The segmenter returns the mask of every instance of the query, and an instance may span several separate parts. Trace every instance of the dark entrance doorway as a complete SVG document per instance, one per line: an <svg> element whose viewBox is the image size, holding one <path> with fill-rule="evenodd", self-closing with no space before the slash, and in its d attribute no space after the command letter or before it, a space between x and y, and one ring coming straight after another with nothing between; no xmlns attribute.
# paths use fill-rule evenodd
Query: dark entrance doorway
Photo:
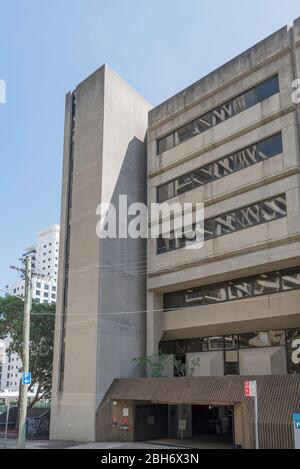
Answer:
<svg viewBox="0 0 300 469"><path fill-rule="evenodd" d="M234 440L234 436L233 411L233 407L227 406L202 406L192 406L192 431L193 439L216 441L225 442L231 444Z"/></svg>
<svg viewBox="0 0 300 469"><path fill-rule="evenodd" d="M168 405L149 405L145 406L137 406L135 412L135 441L144 441L157 439L168 438Z"/></svg>

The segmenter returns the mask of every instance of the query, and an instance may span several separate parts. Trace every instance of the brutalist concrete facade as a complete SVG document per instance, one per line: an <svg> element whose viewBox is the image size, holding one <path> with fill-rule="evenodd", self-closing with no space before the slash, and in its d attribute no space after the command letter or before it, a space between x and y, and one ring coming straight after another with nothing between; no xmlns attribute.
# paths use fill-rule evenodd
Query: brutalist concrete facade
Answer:
<svg viewBox="0 0 300 469"><path fill-rule="evenodd" d="M100 202L112 203L118 206L118 196L124 194L128 196L128 204L136 202L146 202L146 137L148 113L151 106L114 72L105 65L79 85L73 93L67 94L61 220L62 238L60 248L60 259L53 383L53 394L51 426L51 438L84 441L93 441L95 437L95 415L100 402L115 376L133 377L138 375L131 360L145 353L145 327L146 321L145 276L127 273L131 266L143 262L145 257L145 241L127 239L101 240L97 237L96 227L100 217L95 213ZM132 311L143 311L137 314L126 314Z"/></svg>
<svg viewBox="0 0 300 469"><path fill-rule="evenodd" d="M200 368L193 371L198 380L229 375L252 376L275 375L282 378L282 386L289 378L287 374L300 373L296 366L291 367L292 340L300 330L300 152L299 107L292 99L292 84L300 75L300 18L290 27L285 27L152 110L149 105L105 66L79 86L76 92L76 103L72 94L67 97L62 215L61 260L55 350L51 438L93 440L95 436L95 416L102 399L114 378L134 377L135 372L130 359L145 354L155 354L161 351L172 356L179 352L189 370L194 359L200 359ZM167 203L204 202L207 238L202 249L189 250L173 242L148 238L147 251L142 241L107 240L100 242L96 235L96 204L103 200L113 201L118 194L128 194L130 201L144 201L146 187L148 206L162 197ZM236 443L251 446L249 432L240 407L235 405ZM98 415L105 406L105 420L97 419L97 435L111 435L112 403L103 400ZM72 145L72 111L76 110L74 138ZM145 397L137 395L136 381L133 401L142 403ZM187 412L191 402L183 398L182 404ZM183 437L191 437L191 421ZM171 365L166 372L171 379L175 373ZM273 448L280 437L281 429L272 443ZM66 204L71 190L72 207ZM147 152L143 142L147 129ZM74 151L74 168L69 166ZM204 405L200 398L192 405ZM124 314L133 311L141 311L136 315ZM270 380L261 380L265 388Z"/></svg>

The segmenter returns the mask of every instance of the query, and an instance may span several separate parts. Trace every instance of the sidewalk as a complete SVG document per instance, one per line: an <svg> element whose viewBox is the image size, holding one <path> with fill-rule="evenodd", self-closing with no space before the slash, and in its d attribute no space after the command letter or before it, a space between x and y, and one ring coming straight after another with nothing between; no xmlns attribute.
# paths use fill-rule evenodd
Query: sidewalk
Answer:
<svg viewBox="0 0 300 469"><path fill-rule="evenodd" d="M122 442L102 443L90 443L70 442L60 441L38 440L28 440L26 443L26 449L165 449L176 448L176 446L172 446L168 445L153 443L126 443ZM17 440L7 439L6 449L17 449ZM3 449L3 441L0 437L0 450Z"/></svg>

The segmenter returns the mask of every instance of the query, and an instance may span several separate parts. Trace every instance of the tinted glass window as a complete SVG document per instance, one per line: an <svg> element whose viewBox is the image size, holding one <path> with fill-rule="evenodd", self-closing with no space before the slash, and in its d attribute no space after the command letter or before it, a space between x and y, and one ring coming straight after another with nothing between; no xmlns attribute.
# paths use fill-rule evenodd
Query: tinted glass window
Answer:
<svg viewBox="0 0 300 469"><path fill-rule="evenodd" d="M162 354L167 354L165 355L174 354L174 342L172 341L168 341L170 342L160 342L159 348L159 352Z"/></svg>
<svg viewBox="0 0 300 469"><path fill-rule="evenodd" d="M252 145L252 146L235 153L234 157L235 161L235 165L236 171L241 170L250 166L258 162L256 145Z"/></svg>
<svg viewBox="0 0 300 469"><path fill-rule="evenodd" d="M157 252L160 253L171 251L176 249L177 247L177 239L175 239L174 234L175 233L171 233L170 236L170 238L165 238L159 237L157 240Z"/></svg>
<svg viewBox="0 0 300 469"><path fill-rule="evenodd" d="M203 291L204 299L204 303L209 304L226 301L227 299L227 295L226 286L220 286L216 285L215 287L214 285L210 287L206 287Z"/></svg>
<svg viewBox="0 0 300 469"><path fill-rule="evenodd" d="M277 74L276 76L270 78L257 86L257 99L258 101L262 101L279 92L279 82Z"/></svg>
<svg viewBox="0 0 300 469"><path fill-rule="evenodd" d="M194 134L193 126L192 123L190 123L186 125L177 130L177 131L175 134L175 144L179 144L191 138Z"/></svg>
<svg viewBox="0 0 300 469"><path fill-rule="evenodd" d="M193 174L187 174L189 175L185 175L177 179L175 183L176 187L176 194L180 194L190 190L193 189Z"/></svg>
<svg viewBox="0 0 300 469"><path fill-rule="evenodd" d="M215 336L217 337L209 337L208 340L208 346L209 350L223 350L224 348L224 337L220 336Z"/></svg>
<svg viewBox="0 0 300 469"><path fill-rule="evenodd" d="M260 206L261 205L257 204L252 206L237 210L236 214L237 224L237 230L239 230L253 226L258 224L261 223L260 208Z"/></svg>
<svg viewBox="0 0 300 469"><path fill-rule="evenodd" d="M292 269L287 271L283 271L282 274L282 285L284 290L288 290L298 288L300 288L300 269L298 268L296 269Z"/></svg>
<svg viewBox="0 0 300 469"><path fill-rule="evenodd" d="M292 344L293 341L297 339L300 339L300 328L296 329L288 329L286 332L286 338L287 344Z"/></svg>
<svg viewBox="0 0 300 469"><path fill-rule="evenodd" d="M236 227L236 221L235 212L232 212L218 217L215 219L216 225L216 236L220 236L235 231Z"/></svg>
<svg viewBox="0 0 300 469"><path fill-rule="evenodd" d="M251 107L256 104L256 97L255 88L252 88L234 99L233 102L233 106L235 114L243 111L250 107Z"/></svg>
<svg viewBox="0 0 300 469"><path fill-rule="evenodd" d="M180 341L175 341L175 354L182 354L186 353L186 341L182 340Z"/></svg>
<svg viewBox="0 0 300 469"><path fill-rule="evenodd" d="M183 307L184 301L183 303L184 297L184 293L182 292L175 292L173 293L169 293L164 295L164 307L166 310L170 309L174 309Z"/></svg>
<svg viewBox="0 0 300 469"><path fill-rule="evenodd" d="M233 173L236 169L235 163L235 159L234 155L232 155L220 160L214 164L214 177L217 178L221 178L228 175Z"/></svg>
<svg viewBox="0 0 300 469"><path fill-rule="evenodd" d="M234 350L238 348L238 335L229 335L224 337L224 343L225 349L232 350Z"/></svg>
<svg viewBox="0 0 300 469"><path fill-rule="evenodd" d="M199 304L203 304L204 300L203 293L202 289L195 289L193 290L188 290L185 294L185 301L186 305L191 306L195 305L195 306Z"/></svg>
<svg viewBox="0 0 300 469"><path fill-rule="evenodd" d="M193 173L194 187L200 186L207 183L211 182L213 178L212 173L212 165L208 165L198 170Z"/></svg>
<svg viewBox="0 0 300 469"><path fill-rule="evenodd" d="M274 94L279 92L279 81L277 75L260 84L219 106L189 123L183 126L171 135L158 140L158 146L157 151L160 153L200 133L205 131L214 126L239 113Z"/></svg>
<svg viewBox="0 0 300 469"><path fill-rule="evenodd" d="M172 182L165 184L162 186L158 187L158 202L160 203L173 197L174 197L175 193L174 192L174 183L172 180Z"/></svg>
<svg viewBox="0 0 300 469"><path fill-rule="evenodd" d="M195 339L189 339L187 342L187 353L191 353L202 352L203 350L203 339L201 338L197 338Z"/></svg>
<svg viewBox="0 0 300 469"><path fill-rule="evenodd" d="M300 356L300 328L298 329L289 329L287 332L287 336L286 340L288 345L287 346L288 369L289 374L300 374L300 366L299 362Z"/></svg>
<svg viewBox="0 0 300 469"><path fill-rule="evenodd" d="M281 133L279 133L257 144L258 152L260 160L264 160L271 157L276 155L282 153L283 149L282 141L282 137Z"/></svg>
<svg viewBox="0 0 300 469"><path fill-rule="evenodd" d="M278 218L286 216L287 212L285 195L284 195L262 202L262 217L264 221L270 221L275 219Z"/></svg>
<svg viewBox="0 0 300 469"><path fill-rule="evenodd" d="M212 124L212 116L210 112L206 114L198 118L198 119L194 121L194 125L199 132L203 132L211 128Z"/></svg>
<svg viewBox="0 0 300 469"><path fill-rule="evenodd" d="M265 274L259 275L254 278L254 295L268 294L280 291L280 277L279 273L275 272L276 273Z"/></svg>
<svg viewBox="0 0 300 469"><path fill-rule="evenodd" d="M218 107L212 111L212 125L215 126L231 117L236 113L233 106L233 101L229 101L229 102L223 104Z"/></svg>
<svg viewBox="0 0 300 469"><path fill-rule="evenodd" d="M250 279L249 280L239 281L230 281L229 283L228 292L229 300L239 299L244 298L250 297L252 294L252 283Z"/></svg>
<svg viewBox="0 0 300 469"><path fill-rule="evenodd" d="M214 220L207 220L205 221L204 222L204 232L205 240L213 238L215 236L216 228L216 224Z"/></svg>
<svg viewBox="0 0 300 469"><path fill-rule="evenodd" d="M167 136L162 139L161 138L158 142L158 153L162 153L166 151L174 146L174 135L172 134L168 136Z"/></svg>

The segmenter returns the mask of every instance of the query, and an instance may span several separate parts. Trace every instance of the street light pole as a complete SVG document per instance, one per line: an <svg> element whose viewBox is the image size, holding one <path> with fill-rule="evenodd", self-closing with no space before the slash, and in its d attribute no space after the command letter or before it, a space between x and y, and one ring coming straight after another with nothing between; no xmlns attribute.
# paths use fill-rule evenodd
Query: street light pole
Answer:
<svg viewBox="0 0 300 469"><path fill-rule="evenodd" d="M30 332L30 316L32 304L32 270L31 257L27 256L25 259L25 292L24 307L23 330L23 339L22 362L22 367L23 373L29 373L29 354ZM26 433L27 404L28 396L28 384L21 383L20 393L19 416L18 445L18 449L25 449Z"/></svg>

